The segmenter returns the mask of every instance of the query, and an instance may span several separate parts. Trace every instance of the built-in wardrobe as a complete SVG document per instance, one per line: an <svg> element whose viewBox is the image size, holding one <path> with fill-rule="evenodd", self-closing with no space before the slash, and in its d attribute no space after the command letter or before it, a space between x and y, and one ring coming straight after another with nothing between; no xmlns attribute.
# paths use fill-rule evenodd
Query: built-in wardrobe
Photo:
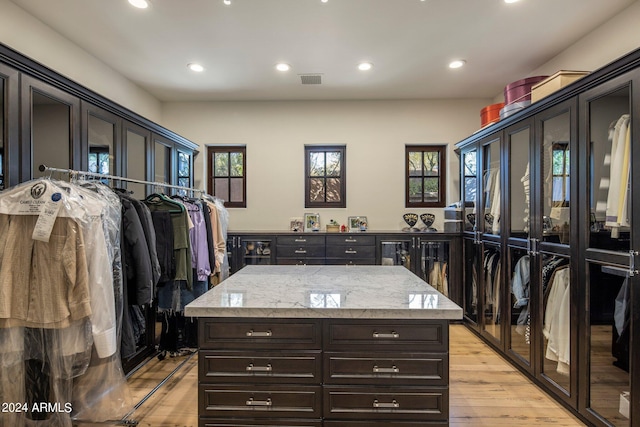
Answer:
<svg viewBox="0 0 640 427"><path fill-rule="evenodd" d="M160 182L188 187L193 187L193 162L198 145L167 129L62 76L40 64L5 46L0 44L0 190L7 188L51 172L41 172L39 166L43 164L49 167L114 175L144 181ZM139 342L135 355L123 361L124 369L128 372L156 351L160 329L156 324L155 307L145 305L146 332ZM134 197L141 199L156 190L152 186L121 181L109 183L133 192Z"/></svg>
<svg viewBox="0 0 640 427"><path fill-rule="evenodd" d="M640 256L640 114L640 51L635 51L508 118L482 130L458 143L461 168L461 193L465 207L463 305L467 325L545 390L590 425L599 426L640 426Z"/></svg>

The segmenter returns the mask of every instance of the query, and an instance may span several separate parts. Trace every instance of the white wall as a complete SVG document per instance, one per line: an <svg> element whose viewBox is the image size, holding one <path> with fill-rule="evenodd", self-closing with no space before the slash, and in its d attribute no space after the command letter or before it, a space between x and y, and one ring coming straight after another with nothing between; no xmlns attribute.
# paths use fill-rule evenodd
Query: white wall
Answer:
<svg viewBox="0 0 640 427"><path fill-rule="evenodd" d="M0 42L76 82L113 101L153 121L161 124L161 104L157 99L112 69L107 65L65 38L8 0L0 0Z"/></svg>
<svg viewBox="0 0 640 427"><path fill-rule="evenodd" d="M201 144L202 153L196 158L196 186L206 186L206 144L245 144L247 148L247 208L231 209L231 230L287 230L290 217L302 216L306 212L319 212L323 226L330 218L345 224L348 216L367 215L371 230L399 230L405 225L401 215L406 212L432 212L437 214L436 228L442 229L442 209L405 209L404 144L449 144L447 172L448 182L447 204L459 199L458 159L453 150L453 144L480 128L480 111L489 99L472 100L265 102L166 103L163 110L166 125L180 134ZM347 147L347 209L304 209L304 144L344 143Z"/></svg>

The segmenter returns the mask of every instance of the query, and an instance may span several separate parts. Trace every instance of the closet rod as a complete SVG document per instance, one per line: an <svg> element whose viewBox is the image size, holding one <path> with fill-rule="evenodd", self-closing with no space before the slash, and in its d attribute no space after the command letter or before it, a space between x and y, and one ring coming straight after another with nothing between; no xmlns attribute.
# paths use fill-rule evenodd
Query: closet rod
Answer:
<svg viewBox="0 0 640 427"><path fill-rule="evenodd" d="M38 169L42 172L47 172L45 171L54 172L69 173L70 175L85 176L90 176L104 179L124 181L129 182L160 187L164 187L188 191L204 193L206 192L204 190L187 187L179 186L158 182L147 181L99 173L66 169L51 167L41 164Z"/></svg>

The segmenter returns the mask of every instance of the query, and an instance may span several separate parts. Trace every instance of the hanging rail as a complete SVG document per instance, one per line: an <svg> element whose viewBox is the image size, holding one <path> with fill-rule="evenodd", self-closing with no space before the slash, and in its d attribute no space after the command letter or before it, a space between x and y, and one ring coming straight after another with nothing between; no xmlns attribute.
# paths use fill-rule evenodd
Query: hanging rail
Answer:
<svg viewBox="0 0 640 427"><path fill-rule="evenodd" d="M54 172L67 173L73 176L88 176L117 181L123 181L147 185L170 188L187 191L198 192L204 194L204 190L187 187L179 186L158 182L147 181L99 173L51 167L41 164L38 169L42 172Z"/></svg>

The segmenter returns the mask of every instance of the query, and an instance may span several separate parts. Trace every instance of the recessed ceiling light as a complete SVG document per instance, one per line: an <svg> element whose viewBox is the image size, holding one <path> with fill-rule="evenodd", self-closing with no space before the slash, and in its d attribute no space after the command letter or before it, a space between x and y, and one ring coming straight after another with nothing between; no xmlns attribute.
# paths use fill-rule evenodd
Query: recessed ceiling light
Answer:
<svg viewBox="0 0 640 427"><path fill-rule="evenodd" d="M329 1L327 0L321 0L322 3L326 3Z"/></svg>
<svg viewBox="0 0 640 427"><path fill-rule="evenodd" d="M519 1L520 0L504 0L504 2L508 4L511 3L515 3Z"/></svg>
<svg viewBox="0 0 640 427"><path fill-rule="evenodd" d="M144 0L128 0L130 4L134 6L135 7L143 9L147 8L149 5L148 1Z"/></svg>
<svg viewBox="0 0 640 427"><path fill-rule="evenodd" d="M466 64L466 61L464 60L455 60L449 63L449 68L456 69L456 68L460 68Z"/></svg>
<svg viewBox="0 0 640 427"><path fill-rule="evenodd" d="M367 71L371 69L372 68L372 64L368 62L363 62L358 65L358 69L362 71Z"/></svg>
<svg viewBox="0 0 640 427"><path fill-rule="evenodd" d="M223 0L223 3L226 5L231 5L231 0Z"/></svg>
<svg viewBox="0 0 640 427"><path fill-rule="evenodd" d="M187 65L189 69L195 72L202 72L204 71L204 67L201 65L197 63L190 63Z"/></svg>
<svg viewBox="0 0 640 427"><path fill-rule="evenodd" d="M291 67L289 64L283 63L280 63L276 64L276 69L279 71L286 72L284 71L289 71Z"/></svg>

